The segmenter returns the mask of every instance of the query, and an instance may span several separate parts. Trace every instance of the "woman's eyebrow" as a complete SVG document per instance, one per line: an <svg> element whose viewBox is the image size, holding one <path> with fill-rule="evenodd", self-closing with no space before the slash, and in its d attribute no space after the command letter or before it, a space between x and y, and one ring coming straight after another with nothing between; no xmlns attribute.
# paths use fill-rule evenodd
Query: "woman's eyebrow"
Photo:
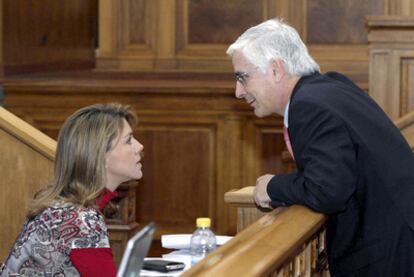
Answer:
<svg viewBox="0 0 414 277"><path fill-rule="evenodd" d="M134 135L133 134L132 130L131 132L125 135L124 138Z"/></svg>

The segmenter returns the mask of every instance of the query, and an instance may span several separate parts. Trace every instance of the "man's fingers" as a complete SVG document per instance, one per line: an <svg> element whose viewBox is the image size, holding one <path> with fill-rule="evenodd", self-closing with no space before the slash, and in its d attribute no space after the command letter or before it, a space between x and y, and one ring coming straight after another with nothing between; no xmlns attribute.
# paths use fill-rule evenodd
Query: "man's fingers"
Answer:
<svg viewBox="0 0 414 277"><path fill-rule="evenodd" d="M261 177L257 179L257 181L256 186L254 190L254 200L258 206L265 208L270 208L270 199L267 194L267 189L266 191L267 183L265 182L261 182Z"/></svg>

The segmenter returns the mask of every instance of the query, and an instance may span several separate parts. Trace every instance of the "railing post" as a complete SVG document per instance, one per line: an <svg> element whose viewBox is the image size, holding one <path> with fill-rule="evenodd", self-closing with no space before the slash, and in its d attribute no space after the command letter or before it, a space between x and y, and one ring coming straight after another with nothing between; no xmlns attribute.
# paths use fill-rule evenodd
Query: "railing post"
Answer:
<svg viewBox="0 0 414 277"><path fill-rule="evenodd" d="M139 224L136 221L136 190L138 183L135 181L126 183L120 185L117 190L120 196L110 202L112 203L106 207L104 211L105 219L107 223L109 236L115 262L119 265L121 259L125 248L128 241L135 233Z"/></svg>

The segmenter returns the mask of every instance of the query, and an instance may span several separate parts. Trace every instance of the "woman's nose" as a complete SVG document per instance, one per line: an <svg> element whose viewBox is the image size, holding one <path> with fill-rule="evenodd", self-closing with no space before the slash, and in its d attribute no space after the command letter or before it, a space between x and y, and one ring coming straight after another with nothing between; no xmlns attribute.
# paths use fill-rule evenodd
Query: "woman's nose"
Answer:
<svg viewBox="0 0 414 277"><path fill-rule="evenodd" d="M139 152L142 152L144 148L144 146L140 143L137 141L138 145L138 148Z"/></svg>
<svg viewBox="0 0 414 277"><path fill-rule="evenodd" d="M135 148L137 153L139 153L143 151L144 147L138 140L134 139L136 143L135 144Z"/></svg>

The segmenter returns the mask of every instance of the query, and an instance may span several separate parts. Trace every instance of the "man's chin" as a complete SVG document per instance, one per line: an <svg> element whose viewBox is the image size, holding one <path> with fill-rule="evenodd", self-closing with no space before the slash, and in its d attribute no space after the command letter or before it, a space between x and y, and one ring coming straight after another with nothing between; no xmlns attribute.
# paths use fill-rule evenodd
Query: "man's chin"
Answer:
<svg viewBox="0 0 414 277"><path fill-rule="evenodd" d="M268 116L269 114L264 112L259 109L255 109L254 112L256 116L256 117L261 118Z"/></svg>

